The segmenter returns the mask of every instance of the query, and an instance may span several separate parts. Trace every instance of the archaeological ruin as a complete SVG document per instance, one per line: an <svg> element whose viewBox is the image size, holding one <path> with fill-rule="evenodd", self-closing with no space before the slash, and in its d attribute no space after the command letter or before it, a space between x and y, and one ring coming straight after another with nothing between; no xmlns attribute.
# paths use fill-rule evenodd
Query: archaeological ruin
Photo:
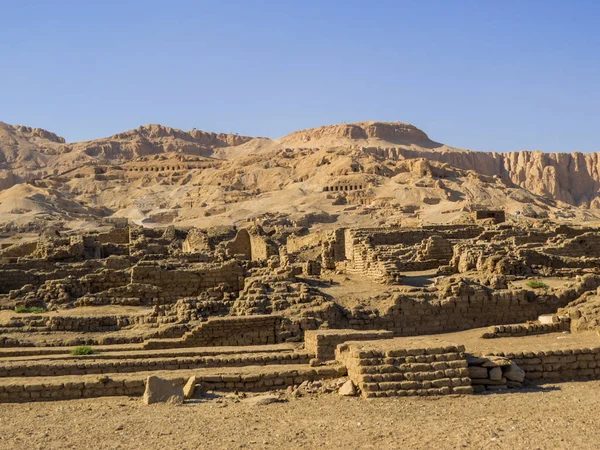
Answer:
<svg viewBox="0 0 600 450"><path fill-rule="evenodd" d="M600 324L600 272L600 229L589 226L557 224L547 220L507 221L500 210L474 212L472 223L364 228L332 226L318 230L298 226L176 227L146 228L124 220L107 220L99 230L85 231L51 228L28 240L1 246L0 264L0 402L18 402L123 395L142 396L152 376L182 387L192 378L198 393L209 390L262 391L297 387L312 381L347 377L362 397L468 395L491 391L517 390L533 383L600 378L600 346L594 336Z"/></svg>

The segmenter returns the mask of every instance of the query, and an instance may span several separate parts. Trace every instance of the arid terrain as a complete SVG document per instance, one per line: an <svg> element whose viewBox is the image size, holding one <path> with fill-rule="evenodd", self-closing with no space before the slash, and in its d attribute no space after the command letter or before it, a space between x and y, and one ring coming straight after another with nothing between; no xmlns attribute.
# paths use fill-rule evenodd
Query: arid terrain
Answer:
<svg viewBox="0 0 600 450"><path fill-rule="evenodd" d="M597 154L489 153L461 150L432 141L424 132L406 123L362 122L297 131L278 139L178 130L153 124L94 141L70 143L48 131L0 123L0 421L0 448L597 448L600 365L600 183Z"/></svg>
<svg viewBox="0 0 600 450"><path fill-rule="evenodd" d="M451 223L475 208L502 208L510 215L518 214L522 217L546 217L557 220L596 220L600 179L596 154L549 154L533 151L490 153L463 150L434 142L420 129L403 123L363 122L298 131L275 140L193 130L188 132L158 125L147 125L106 138L85 142L67 143L55 134L44 130L0 123L0 222L23 230L38 229L40 224L57 223L72 229L94 227L106 217L122 217L148 227L169 225L205 227L220 225L239 225L249 221L262 224L303 226L335 223L340 226L383 226L405 224Z"/></svg>
<svg viewBox="0 0 600 450"><path fill-rule="evenodd" d="M332 448L365 449L432 449L482 448L491 449L596 449L600 440L598 416L600 409L600 381L542 385L516 394L494 394L463 397L439 397L363 400L332 395L308 396L259 407L246 404L234 397L219 401L206 400L181 406L161 405L144 406L140 402L121 397L48 403L3 405L3 432L0 438L0 449L114 449L118 448L147 449L175 448L180 449L212 448L233 449L309 449Z"/></svg>

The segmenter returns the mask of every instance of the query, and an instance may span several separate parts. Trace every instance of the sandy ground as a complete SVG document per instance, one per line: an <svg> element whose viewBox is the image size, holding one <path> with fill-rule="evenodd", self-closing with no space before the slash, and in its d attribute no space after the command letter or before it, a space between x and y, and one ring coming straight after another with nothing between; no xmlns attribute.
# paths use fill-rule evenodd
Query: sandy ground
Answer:
<svg viewBox="0 0 600 450"><path fill-rule="evenodd" d="M0 449L212 449L347 448L358 449L454 449L461 448L492 449L591 449L600 447L600 381L546 385L515 393L480 395L458 397L366 399L341 397L336 394L308 396L263 406L254 406L232 399L206 400L181 406L158 405L144 406L139 399L120 397L28 404L3 404L0 410L1 430Z"/></svg>

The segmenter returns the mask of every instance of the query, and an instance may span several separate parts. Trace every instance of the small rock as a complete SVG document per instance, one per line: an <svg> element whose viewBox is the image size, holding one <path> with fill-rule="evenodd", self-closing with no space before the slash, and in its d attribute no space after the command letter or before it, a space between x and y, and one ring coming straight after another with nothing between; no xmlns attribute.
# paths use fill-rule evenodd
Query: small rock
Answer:
<svg viewBox="0 0 600 450"><path fill-rule="evenodd" d="M525 377L525 373L516 363L512 362L509 368L510 369L505 372L504 371L504 375L507 379L508 380L521 383L524 381Z"/></svg>
<svg viewBox="0 0 600 450"><path fill-rule="evenodd" d="M321 361L317 358L312 358L311 360L310 358L309 365L311 367L317 367L321 365Z"/></svg>
<svg viewBox="0 0 600 450"><path fill-rule="evenodd" d="M344 396L356 396L357 394L356 388L352 380L347 380L339 389L338 394Z"/></svg>
<svg viewBox="0 0 600 450"><path fill-rule="evenodd" d="M278 397L274 395L267 394L265 395L261 395L244 399L242 402L254 406L262 406L282 401Z"/></svg>

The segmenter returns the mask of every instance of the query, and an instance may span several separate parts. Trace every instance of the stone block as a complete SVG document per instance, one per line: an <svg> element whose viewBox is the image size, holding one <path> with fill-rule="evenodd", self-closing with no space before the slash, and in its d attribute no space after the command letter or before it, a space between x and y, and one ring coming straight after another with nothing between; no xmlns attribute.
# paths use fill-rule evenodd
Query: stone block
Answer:
<svg viewBox="0 0 600 450"><path fill-rule="evenodd" d="M169 381L155 376L149 376L146 381L146 388L143 397L143 403L147 405L155 403L162 403L179 404L183 403L184 397L183 387L175 385Z"/></svg>

